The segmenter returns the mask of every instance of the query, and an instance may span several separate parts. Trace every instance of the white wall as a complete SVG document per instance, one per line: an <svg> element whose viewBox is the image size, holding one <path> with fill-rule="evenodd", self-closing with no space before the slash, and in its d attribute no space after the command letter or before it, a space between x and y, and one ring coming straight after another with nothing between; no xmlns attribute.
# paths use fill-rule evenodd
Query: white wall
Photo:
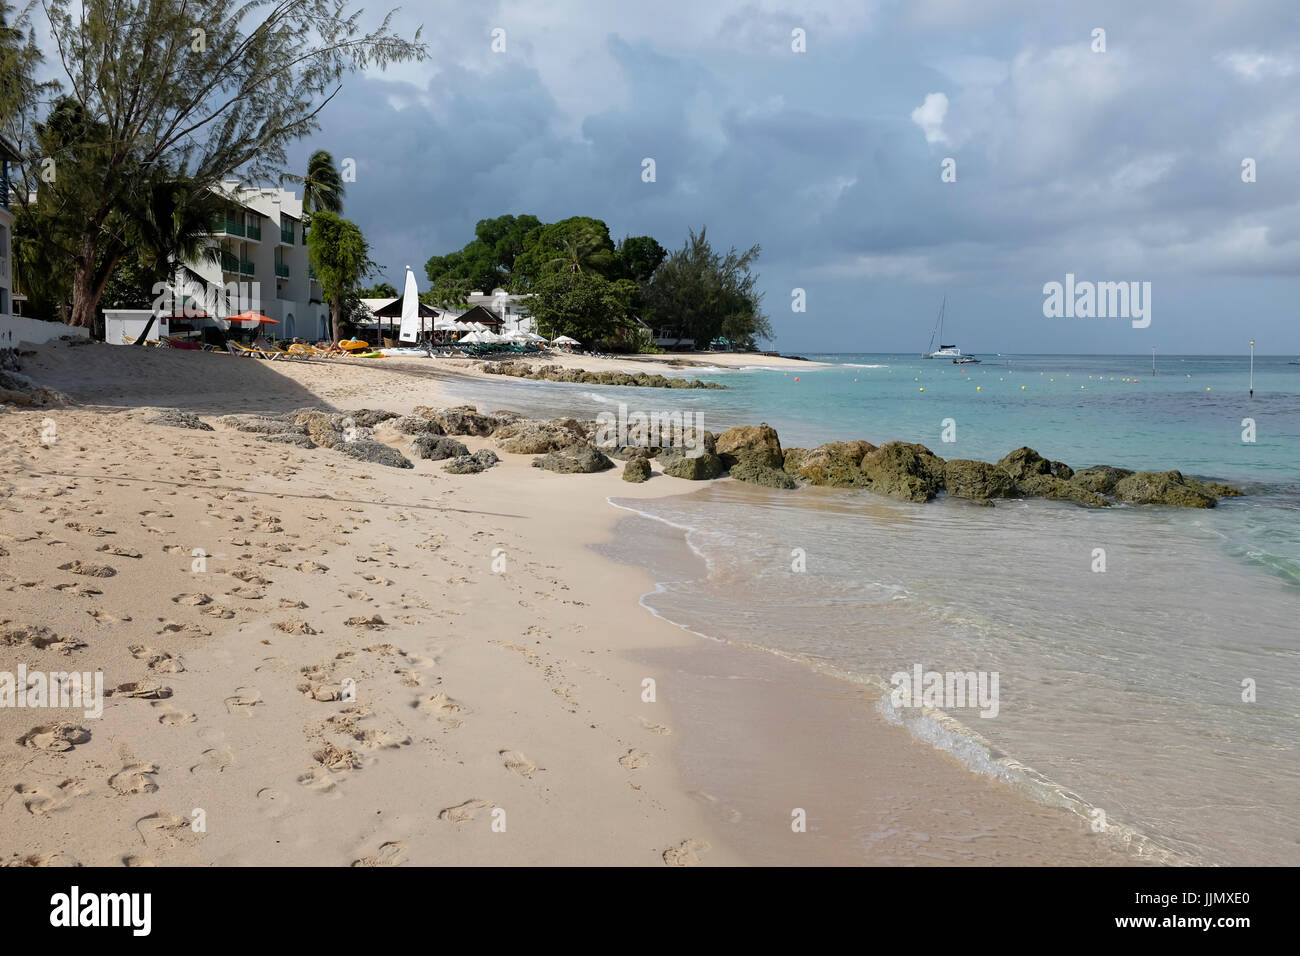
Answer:
<svg viewBox="0 0 1300 956"><path fill-rule="evenodd" d="M0 315L0 348L8 348L15 347L21 343L29 345L38 345L58 338L64 335L70 335L82 338L88 338L90 332L86 329L73 327L60 322L50 322L10 315Z"/></svg>
<svg viewBox="0 0 1300 956"><path fill-rule="evenodd" d="M126 345L125 336L133 340L139 337L152 314L150 309L124 309L122 310L104 310L105 320L105 343L112 345ZM167 319L159 319L150 330L148 341L158 341L160 335L167 335Z"/></svg>

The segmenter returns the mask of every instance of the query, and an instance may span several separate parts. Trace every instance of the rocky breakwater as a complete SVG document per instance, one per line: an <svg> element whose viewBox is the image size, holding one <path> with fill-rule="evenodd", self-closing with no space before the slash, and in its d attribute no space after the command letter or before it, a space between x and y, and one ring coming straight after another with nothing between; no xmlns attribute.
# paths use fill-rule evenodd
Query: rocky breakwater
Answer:
<svg viewBox="0 0 1300 956"><path fill-rule="evenodd" d="M485 362L481 367L485 373L535 380L594 385L612 385L638 387L703 389L725 389L724 385L695 379L673 378L653 373L604 371L596 372L557 365L534 365L522 362Z"/></svg>

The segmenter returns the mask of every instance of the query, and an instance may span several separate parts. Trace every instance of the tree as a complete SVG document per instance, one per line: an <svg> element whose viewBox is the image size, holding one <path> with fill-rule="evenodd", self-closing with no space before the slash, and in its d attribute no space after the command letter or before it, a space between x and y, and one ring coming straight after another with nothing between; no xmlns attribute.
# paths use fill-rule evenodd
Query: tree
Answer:
<svg viewBox="0 0 1300 956"><path fill-rule="evenodd" d="M667 255L667 251L651 236L639 236L637 237L626 237L619 243L616 251L622 277L630 279L640 284L647 283Z"/></svg>
<svg viewBox="0 0 1300 956"><path fill-rule="evenodd" d="M369 247L360 229L356 224L333 213L320 211L315 214L307 242L309 259L322 289L323 297L330 303L332 334L336 342L341 336L341 324L347 317L343 308L350 299L360 298L357 294L360 281L373 272L375 265L369 257Z"/></svg>
<svg viewBox="0 0 1300 956"><path fill-rule="evenodd" d="M585 343L611 339L630 326L632 301L636 291L636 285L628 280L610 281L592 271L556 271L543 276L533 287L534 297L529 300L529 312L548 338L569 335Z"/></svg>
<svg viewBox="0 0 1300 956"><path fill-rule="evenodd" d="M721 335L740 347L752 347L757 339L769 339L772 335L770 324L760 307L762 295L755 291L758 275L751 270L760 253L760 246L755 245L742 254L732 247L725 256L712 251L703 227L698 235L691 231L684 246L667 257L643 289L645 316L652 326L679 329L683 338L693 338L698 345L705 345Z"/></svg>
<svg viewBox="0 0 1300 956"><path fill-rule="evenodd" d="M43 218L33 219L40 240L55 246L73 268L71 322L80 326L92 326L104 287L123 251L119 211L138 202L155 169L169 168L204 189L240 169L248 178L272 179L284 165L286 145L319 129L318 113L338 91L341 77L356 69L427 57L417 31L411 42L390 32L391 13L371 32L360 27L360 12L349 12L341 0L45 0L50 34L73 99L102 133L90 141L67 141L59 151L30 156L21 166L20 206L29 204L29 194L52 193L61 225L46 232Z"/></svg>
<svg viewBox="0 0 1300 956"><path fill-rule="evenodd" d="M526 237L542 223L533 215L504 215L493 219L480 220L476 225L474 239L460 250L443 256L433 256L425 264L426 274L432 284L431 303L451 306L464 304L465 297L476 290L489 295L495 288L509 286L516 259L523 250Z"/></svg>
<svg viewBox="0 0 1300 956"><path fill-rule="evenodd" d="M591 270L606 278L617 278L617 258L607 225L603 221L587 217L571 217L560 222L535 228L524 239L522 252L516 257L510 287L513 292L528 292L544 277L557 271L579 272Z"/></svg>
<svg viewBox="0 0 1300 956"><path fill-rule="evenodd" d="M28 136L36 111L43 110L48 96L58 88L53 81L37 82L36 72L43 59L29 16L35 0L19 11L5 0L0 0L0 134L21 150L29 145Z"/></svg>
<svg viewBox="0 0 1300 956"><path fill-rule="evenodd" d="M342 212L345 189L340 173L330 153L324 150L316 150L310 155L305 175L283 174L281 180L301 184L303 193L302 204L304 228L310 225L312 212L319 210L338 214Z"/></svg>

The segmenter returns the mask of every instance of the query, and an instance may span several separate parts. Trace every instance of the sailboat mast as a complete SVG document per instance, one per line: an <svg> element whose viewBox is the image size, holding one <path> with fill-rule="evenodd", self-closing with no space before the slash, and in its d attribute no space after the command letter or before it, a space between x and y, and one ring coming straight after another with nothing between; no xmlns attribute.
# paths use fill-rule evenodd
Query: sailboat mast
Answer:
<svg viewBox="0 0 1300 956"><path fill-rule="evenodd" d="M926 352L927 357L933 353L935 340L937 335L941 343L944 314L946 307L946 294L944 295L936 326L932 332L932 336Z"/></svg>

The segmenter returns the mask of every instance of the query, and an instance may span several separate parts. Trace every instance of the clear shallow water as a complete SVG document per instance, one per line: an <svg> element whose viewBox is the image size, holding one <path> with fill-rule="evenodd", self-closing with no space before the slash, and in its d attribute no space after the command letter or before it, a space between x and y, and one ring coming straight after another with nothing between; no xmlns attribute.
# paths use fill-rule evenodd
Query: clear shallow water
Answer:
<svg viewBox="0 0 1300 956"><path fill-rule="evenodd" d="M861 492L824 489L778 492L727 482L671 499L636 503L642 514L681 526L709 572L666 581L644 601L652 610L693 630L790 654L850 679L873 682L920 662L927 670L999 671L1001 706L996 719L981 719L974 710L952 713L986 742L1052 781L1011 773L971 737L940 735L936 741L984 772L993 772L1048 799L1067 792L1179 854L1212 863L1300 864L1300 640L1300 368L1282 359L1256 359L1254 399L1248 396L1246 358L1157 357L1158 376L1150 376L1150 357L990 357L983 365L959 367L909 356L808 356L837 364L822 369L695 373L729 385L728 390L688 392L510 381L498 404L532 413L591 417L623 400L634 410L700 410L710 430L763 420L777 428L786 447L847 438L920 440L942 456L995 460L1022 443L1078 467L1096 463L1183 471L1242 483L1252 494L1207 512L1124 507L1095 511L1046 502L1005 502L990 510L951 500L913 506ZM1257 442L1242 443L1242 418L1256 420ZM1242 703L1242 680L1257 681L1258 701ZM790 571L795 547L807 552L806 573ZM1106 549L1107 572L1091 571L1094 548ZM940 440L945 417L956 422L957 442Z"/></svg>

